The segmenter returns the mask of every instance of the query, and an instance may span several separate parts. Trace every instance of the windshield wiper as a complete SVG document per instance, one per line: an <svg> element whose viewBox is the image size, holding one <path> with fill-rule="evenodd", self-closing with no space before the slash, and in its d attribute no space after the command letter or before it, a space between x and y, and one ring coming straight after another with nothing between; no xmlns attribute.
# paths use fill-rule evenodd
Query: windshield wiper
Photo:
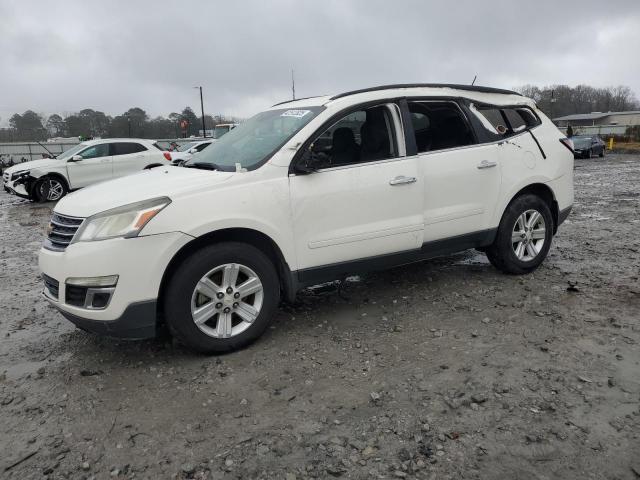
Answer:
<svg viewBox="0 0 640 480"><path fill-rule="evenodd" d="M208 170L216 170L220 171L222 170L220 166L213 163L205 162L195 162L191 163L185 163L183 166L186 168L194 168Z"/></svg>

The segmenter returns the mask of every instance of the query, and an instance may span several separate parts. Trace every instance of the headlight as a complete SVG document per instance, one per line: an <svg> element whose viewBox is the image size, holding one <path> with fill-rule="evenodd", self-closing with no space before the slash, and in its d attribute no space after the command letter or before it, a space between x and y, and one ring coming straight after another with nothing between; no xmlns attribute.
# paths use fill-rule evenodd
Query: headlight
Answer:
<svg viewBox="0 0 640 480"><path fill-rule="evenodd" d="M30 170L24 170L22 171L16 172L11 175L11 181L14 181L20 178L28 176L30 174Z"/></svg>
<svg viewBox="0 0 640 480"><path fill-rule="evenodd" d="M136 237L148 222L164 208L172 202L167 196L131 204L105 211L87 218L79 229L71 243L83 241L92 241L103 240L118 237L123 237L127 238Z"/></svg>

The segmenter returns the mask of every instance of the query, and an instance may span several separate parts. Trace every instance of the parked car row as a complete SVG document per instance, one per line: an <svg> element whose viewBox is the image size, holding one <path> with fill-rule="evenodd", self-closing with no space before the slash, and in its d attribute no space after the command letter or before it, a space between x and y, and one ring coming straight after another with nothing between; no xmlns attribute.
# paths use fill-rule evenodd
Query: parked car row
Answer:
<svg viewBox="0 0 640 480"><path fill-rule="evenodd" d="M471 248L485 252L490 262L504 273L521 274L535 270L545 259L559 225L566 219L573 205L573 146L531 100L513 92L485 87L431 84L427 85L394 85L281 103L261 112L174 168L160 151L164 166L89 187L57 202L39 259L46 299L74 324L87 331L128 338L153 337L162 323L185 345L200 352L219 352L242 348L258 338L267 328L282 298L292 300L300 288L353 274L416 261ZM61 176L71 189L87 148L107 146L83 145L64 158ZM26 176L34 186L44 177L52 178L47 169L30 168ZM113 178L117 156L109 159ZM144 150L155 153L153 143Z"/></svg>
<svg viewBox="0 0 640 480"><path fill-rule="evenodd" d="M153 140L125 138L121 139L103 139L86 141L74 146L56 157L19 163L3 170L3 188L6 192L35 201L58 201L69 192L100 182L109 180L156 167L170 164L181 165L207 147L235 127L235 124L220 124L214 130L216 138L193 141L184 144L175 151L168 151Z"/></svg>

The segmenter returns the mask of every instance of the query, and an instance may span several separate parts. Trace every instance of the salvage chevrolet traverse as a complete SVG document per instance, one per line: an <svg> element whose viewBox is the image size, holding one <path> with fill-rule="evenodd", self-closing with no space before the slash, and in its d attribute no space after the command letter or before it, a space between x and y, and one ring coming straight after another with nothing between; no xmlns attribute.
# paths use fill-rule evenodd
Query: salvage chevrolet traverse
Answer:
<svg viewBox="0 0 640 480"><path fill-rule="evenodd" d="M544 261L559 225L567 218L573 202L573 145L530 100L514 92L485 87L432 84L386 86L277 104L239 125L181 167L164 166L86 188L63 198L56 206L39 259L46 298L82 330L126 338L152 337L163 322L182 343L199 352L222 352L244 347L259 337L268 326L281 299L293 300L299 289L354 273L417 261L471 248L482 250L497 269L510 274L530 273Z"/></svg>

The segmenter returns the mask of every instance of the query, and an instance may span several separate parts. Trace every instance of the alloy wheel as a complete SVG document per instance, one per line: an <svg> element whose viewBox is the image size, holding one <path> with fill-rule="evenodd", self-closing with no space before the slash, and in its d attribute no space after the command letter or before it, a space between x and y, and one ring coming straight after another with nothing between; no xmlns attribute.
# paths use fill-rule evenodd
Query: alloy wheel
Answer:
<svg viewBox="0 0 640 480"><path fill-rule="evenodd" d="M257 318L260 313L264 297L264 289L261 281L257 274L247 266L236 263L229 263L217 267L211 270L198 281L194 289L191 300L191 314L193 322L206 335L216 338L227 338L235 336L245 331Z"/></svg>
<svg viewBox="0 0 640 480"><path fill-rule="evenodd" d="M531 209L525 211L517 218L512 231L512 248L517 258L521 261L527 262L535 259L542 249L546 240L546 228L544 218L542 214L536 210Z"/></svg>
<svg viewBox="0 0 640 480"><path fill-rule="evenodd" d="M64 187L60 181L55 179L45 179L42 183L40 187L40 192L41 198L44 198L48 201L56 201L60 199L64 194Z"/></svg>

